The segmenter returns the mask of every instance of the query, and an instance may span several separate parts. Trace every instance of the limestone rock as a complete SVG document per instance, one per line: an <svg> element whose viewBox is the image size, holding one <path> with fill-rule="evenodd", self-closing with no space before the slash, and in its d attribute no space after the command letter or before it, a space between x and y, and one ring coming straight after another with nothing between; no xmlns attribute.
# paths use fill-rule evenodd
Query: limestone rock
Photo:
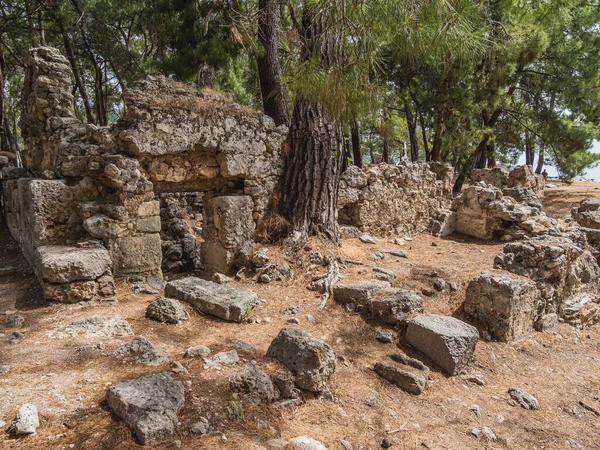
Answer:
<svg viewBox="0 0 600 450"><path fill-rule="evenodd" d="M182 303L177 300L161 297L149 305L146 311L146 317L150 318L159 322L164 322L174 324L176 324L188 319L188 315L186 310Z"/></svg>
<svg viewBox="0 0 600 450"><path fill-rule="evenodd" d="M73 281L88 280L94 280L107 272L110 272L112 263L111 259L107 250L103 247L93 248L84 248L64 246L42 246L37 248L37 262L42 278L47 281L53 283L68 283Z"/></svg>
<svg viewBox="0 0 600 450"><path fill-rule="evenodd" d="M269 376L259 369L257 363L253 363L233 373L229 377L229 386L231 391L241 393L244 398L257 405L265 405L271 403L279 398L279 393L273 384Z"/></svg>
<svg viewBox="0 0 600 450"><path fill-rule="evenodd" d="M535 283L527 279L503 275L494 275L488 272L483 272L479 276L471 280L466 291L464 307L465 313L480 321L493 336L500 341L507 342L521 338L532 332L537 318L537 313L540 295Z"/></svg>
<svg viewBox="0 0 600 450"><path fill-rule="evenodd" d="M530 410L539 410L539 405L538 400L533 396L522 389L517 387L511 387L508 392L511 398L521 406L522 408Z"/></svg>
<svg viewBox="0 0 600 450"><path fill-rule="evenodd" d="M15 418L13 420L11 424L11 428L16 434L20 435L35 434L39 426L38 410L36 406L30 403L28 403L20 407Z"/></svg>
<svg viewBox="0 0 600 450"><path fill-rule="evenodd" d="M168 374L163 373L144 376L139 378L115 384L108 389L106 395L108 406L132 431L138 441L143 445L149 446L157 444L173 435L174 429L177 422L177 415L184 402L184 389L181 383L175 380Z"/></svg>
<svg viewBox="0 0 600 450"><path fill-rule="evenodd" d="M476 328L452 317L435 315L417 317L409 321L405 339L411 345L441 367L448 375L456 375L465 369L471 362L479 334Z"/></svg>
<svg viewBox="0 0 600 450"><path fill-rule="evenodd" d="M398 354L394 354L388 359L376 363L374 369L376 373L401 389L415 395L419 395L426 389L429 371L428 367L424 365L421 361Z"/></svg>
<svg viewBox="0 0 600 450"><path fill-rule="evenodd" d="M204 362L207 367L219 368L223 365L231 365L239 362L239 356L236 350L231 350L224 352L220 352L214 355L213 357L205 359Z"/></svg>
<svg viewBox="0 0 600 450"><path fill-rule="evenodd" d="M165 296L175 298L189 303L197 310L201 312L210 314L225 320L240 322L246 318L258 303L257 295L253 292L245 289L227 287L195 277L190 277L167 283L165 290Z"/></svg>
<svg viewBox="0 0 600 450"><path fill-rule="evenodd" d="M193 358L200 357L205 358L209 356L211 352L210 348L204 345L198 345L200 346L191 347L187 349L184 355L184 358Z"/></svg>
<svg viewBox="0 0 600 450"><path fill-rule="evenodd" d="M157 366L167 364L171 362L171 359L168 353L161 349L157 348L148 340L142 336L138 336L128 343L123 345L115 350L111 355L116 358L128 362L132 362L138 364L143 364L153 366Z"/></svg>
<svg viewBox="0 0 600 450"><path fill-rule="evenodd" d="M99 316L98 315L75 320L71 323L70 327L76 330L82 330L87 333L100 335L108 337L120 337L133 336L134 334L132 327L126 320L119 316L109 317Z"/></svg>
<svg viewBox="0 0 600 450"><path fill-rule="evenodd" d="M391 286L389 282L383 281L373 281L369 282L365 282L352 284L345 284L339 283L333 286L333 296L336 301L344 305L350 303L366 306L370 298L378 291L385 288L389 288Z"/></svg>
<svg viewBox="0 0 600 450"><path fill-rule="evenodd" d="M368 302L368 309L372 316L379 319L383 323L394 325L398 324L410 317L410 316L424 311L424 300L413 290L405 286L401 288L393 288L383 289L377 292Z"/></svg>
<svg viewBox="0 0 600 450"><path fill-rule="evenodd" d="M298 386L309 391L319 392L328 389L328 381L336 369L336 357L332 348L325 342L312 336L306 332L296 328L287 327L282 329L271 343L267 352L267 356L279 360L290 370L295 377L295 381Z"/></svg>
<svg viewBox="0 0 600 450"><path fill-rule="evenodd" d="M305 436L300 436L289 440L287 449L292 450L328 450L325 446L319 442L309 437Z"/></svg>

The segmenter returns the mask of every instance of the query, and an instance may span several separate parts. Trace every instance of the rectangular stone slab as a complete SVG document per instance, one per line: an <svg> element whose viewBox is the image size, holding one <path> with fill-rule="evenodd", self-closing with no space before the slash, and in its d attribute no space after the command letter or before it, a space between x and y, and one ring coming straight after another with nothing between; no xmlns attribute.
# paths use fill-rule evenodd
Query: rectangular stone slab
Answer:
<svg viewBox="0 0 600 450"><path fill-rule="evenodd" d="M112 263L109 253L104 247L83 248L68 246L42 246L37 248L36 253L36 265L40 275L46 281L58 284L80 281L93 280L110 271Z"/></svg>
<svg viewBox="0 0 600 450"><path fill-rule="evenodd" d="M252 310L258 303L257 296L254 292L244 289L228 287L195 277L189 277L167 283L165 290L165 296L188 302L197 310L203 313L207 313L228 321L240 322L246 318Z"/></svg>

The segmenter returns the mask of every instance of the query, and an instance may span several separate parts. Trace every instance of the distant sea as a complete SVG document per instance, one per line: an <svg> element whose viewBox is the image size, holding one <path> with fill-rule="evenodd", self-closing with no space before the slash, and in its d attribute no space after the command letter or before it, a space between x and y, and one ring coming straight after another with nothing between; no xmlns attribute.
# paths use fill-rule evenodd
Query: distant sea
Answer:
<svg viewBox="0 0 600 450"><path fill-rule="evenodd" d="M578 180L591 181L600 181L600 162L597 165L587 170L583 176L577 178ZM554 166L548 165L544 166L547 171L550 178L558 177L558 172ZM595 141L592 150L593 153L600 154L600 141ZM524 152L520 158L518 164L521 165L525 164L525 157ZM537 158L536 161L537 164Z"/></svg>

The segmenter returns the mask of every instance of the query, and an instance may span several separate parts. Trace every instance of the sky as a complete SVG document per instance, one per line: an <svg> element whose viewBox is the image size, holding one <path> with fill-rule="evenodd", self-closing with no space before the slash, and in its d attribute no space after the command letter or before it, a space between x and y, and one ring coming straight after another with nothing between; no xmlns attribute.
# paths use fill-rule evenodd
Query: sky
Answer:
<svg viewBox="0 0 600 450"><path fill-rule="evenodd" d="M587 170L583 177L578 178L580 179L594 181L600 181L600 164ZM549 177L557 177L558 175L557 170L552 166L548 165L544 166L548 173ZM591 151L594 153L600 154L600 141L595 141L592 147ZM524 152L520 157L518 165L525 165L525 157ZM536 164L537 162L537 154L536 156Z"/></svg>

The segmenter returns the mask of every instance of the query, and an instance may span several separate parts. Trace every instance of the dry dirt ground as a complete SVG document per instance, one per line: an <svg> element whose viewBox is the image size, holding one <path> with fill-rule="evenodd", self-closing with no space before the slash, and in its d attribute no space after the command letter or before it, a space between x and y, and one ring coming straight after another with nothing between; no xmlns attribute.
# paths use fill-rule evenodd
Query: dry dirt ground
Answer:
<svg viewBox="0 0 600 450"><path fill-rule="evenodd" d="M6 433L0 434L0 449L139 449L127 427L108 412L103 401L108 384L166 369L117 363L108 353L130 338L114 339L65 332L65 327L75 319L95 315L120 315L130 322L136 334L145 336L187 367L191 384L175 435L156 449L254 449L270 438L308 435L324 443L330 450L343 449L340 440L350 441L355 449L378 449L385 436L393 440L395 449L600 449L600 418L579 405L580 400L600 410L600 326L582 330L563 325L554 333L537 333L512 345L479 341L470 373L484 380L483 386L467 381L467 376L447 377L433 365L427 391L418 397L405 393L383 380L372 371L373 364L386 355L400 350L412 355L410 349L375 341L376 325L332 302L320 310L321 298L305 288L308 282L300 268L292 266L292 280L263 285L249 279L232 284L253 289L262 301L252 314L260 323L235 324L200 315L188 308L190 319L181 325L160 324L144 318L146 307L157 295L133 295L128 285L119 281L117 305L50 305L42 303L36 281L6 230L0 231L0 364L10 365L10 371L0 376L0 420L10 423L20 405L30 401L39 407L41 423L38 434L18 439ZM243 355L245 360L255 359L265 371L273 373L281 366L264 356L269 344L290 317L282 313L287 306L299 306L300 327L330 343L340 358L331 385L336 402L309 399L296 409L278 410L245 406L242 420L229 421L226 407L232 396L228 389L227 375L237 368L205 369L200 359L181 359L186 348L205 343L215 352L229 350L239 338L255 345L255 350ZM400 274L394 285L406 284L417 289L430 288L433 279L427 274L435 269L448 282L455 281L460 289L425 297L426 312L460 316L467 281L482 270L493 268L493 259L503 246L454 236L442 239L421 235L401 247L382 240L374 246L347 239L337 253L373 264L367 257L380 247L408 249L408 260L389 257L377 264ZM572 206L587 196L600 196L599 186L591 182L547 189L545 209L555 216L564 217ZM508 389L516 385L535 395L540 403L540 411L529 411L509 405ZM25 317L22 342L10 344L11 329L6 326L4 311L14 311ZM215 431L199 438L187 432L199 415L208 417ZM498 437L496 443L473 437L470 430L489 426ZM373 273L357 274L364 266L349 265L344 273L346 280L370 279ZM364 400L380 395L382 408L368 407ZM312 247L330 255L333 251L314 241ZM272 259L284 261L277 248L270 248ZM482 416L478 417L469 409L478 404ZM310 323L305 314L313 315L317 321Z"/></svg>

